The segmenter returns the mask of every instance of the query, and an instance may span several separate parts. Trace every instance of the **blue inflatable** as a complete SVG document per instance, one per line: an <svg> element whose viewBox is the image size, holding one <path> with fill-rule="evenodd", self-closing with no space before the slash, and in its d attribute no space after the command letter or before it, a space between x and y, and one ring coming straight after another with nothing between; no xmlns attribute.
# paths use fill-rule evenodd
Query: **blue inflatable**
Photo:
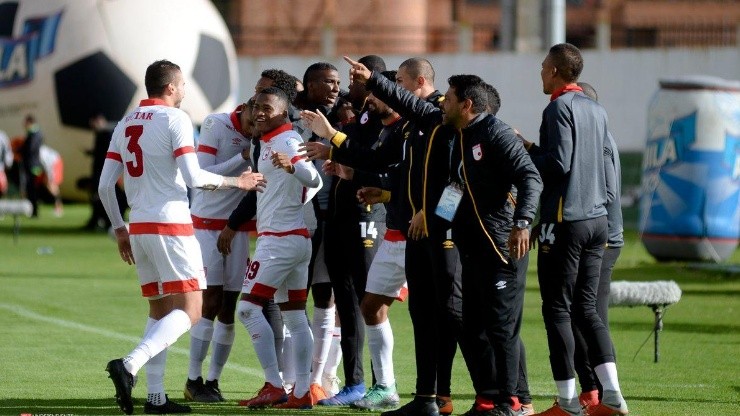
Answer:
<svg viewBox="0 0 740 416"><path fill-rule="evenodd" d="M699 260L719 262L730 256L737 247L740 236L740 82L701 76L663 80L649 107L647 142L643 162L640 207L640 224L641 238L649 253L659 260Z"/></svg>

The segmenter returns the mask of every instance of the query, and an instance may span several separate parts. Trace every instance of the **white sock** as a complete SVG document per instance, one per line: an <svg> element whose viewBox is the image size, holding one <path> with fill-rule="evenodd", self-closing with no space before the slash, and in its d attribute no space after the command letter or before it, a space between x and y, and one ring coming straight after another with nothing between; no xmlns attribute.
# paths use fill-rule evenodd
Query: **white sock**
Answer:
<svg viewBox="0 0 740 416"><path fill-rule="evenodd" d="M191 328L190 335L190 360L188 378L193 381L202 376L202 366L208 351L209 346L214 332L214 321L202 318Z"/></svg>
<svg viewBox="0 0 740 416"><path fill-rule="evenodd" d="M145 366L145 371L147 379L147 400L155 405L163 405L166 401L164 385L164 377L167 355L167 350L166 348L148 361Z"/></svg>
<svg viewBox="0 0 740 416"><path fill-rule="evenodd" d="M291 386L295 384L296 378L295 364L292 335L286 326L283 324L283 333L282 366L282 379L284 380L285 384Z"/></svg>
<svg viewBox="0 0 740 416"><path fill-rule="evenodd" d="M618 379L618 375L616 365L614 362L606 362L595 367L594 366L594 371L603 387L604 391L609 390L613 391L620 392L620 388Z"/></svg>
<svg viewBox="0 0 740 416"><path fill-rule="evenodd" d="M167 350L165 349L147 362L145 366L145 370L147 381L147 391L148 395L147 400L156 405L162 405L166 400L164 393L164 374L167 354ZM149 333L151 329L157 321L149 316L146 326L145 326L144 337Z"/></svg>
<svg viewBox="0 0 740 416"><path fill-rule="evenodd" d="M311 329L314 337L312 367L311 384L316 383L321 384L321 376L325 367L331 346L333 336L335 316L335 312L336 308L333 306L327 309L318 308L314 307L314 314Z"/></svg>
<svg viewBox="0 0 740 416"><path fill-rule="evenodd" d="M133 375L136 375L143 365L153 357L166 348L176 342L178 338L190 329L191 325L189 316L183 311L179 309L175 309L153 325L141 342L130 354L123 359L125 368Z"/></svg>
<svg viewBox="0 0 740 416"><path fill-rule="evenodd" d="M577 397L576 388L576 384L575 378L564 380L555 380L558 392L558 397L560 398L569 400Z"/></svg>
<svg viewBox="0 0 740 416"><path fill-rule="evenodd" d="M394 385L395 381L393 362L394 337L390 323L387 318L385 321L377 325L366 325L366 336L373 366L373 370L376 379L376 383L388 387Z"/></svg>
<svg viewBox="0 0 740 416"><path fill-rule="evenodd" d="M305 396L309 389L309 381L310 375L313 344L314 341L305 311L306 310L291 310L282 312L283 321L291 336L293 347L293 354L295 365L295 383L293 389L293 395L298 398Z"/></svg>
<svg viewBox="0 0 740 416"><path fill-rule="evenodd" d="M324 369L323 373L331 377L336 377L339 365L340 365L342 356L341 343L341 326L335 326L333 333L331 344Z"/></svg>
<svg viewBox="0 0 740 416"><path fill-rule="evenodd" d="M274 386L278 387L282 386L282 380L279 373L277 359L274 346L274 335L271 327L262 313L262 307L253 303L246 301L239 301L237 308L237 315L249 333L256 353L265 374L265 380Z"/></svg>
<svg viewBox="0 0 740 416"><path fill-rule="evenodd" d="M234 324L224 324L219 321L216 321L213 336L213 351L208 375L206 380L210 380L210 381L219 379L230 354L231 349L234 342L235 334Z"/></svg>

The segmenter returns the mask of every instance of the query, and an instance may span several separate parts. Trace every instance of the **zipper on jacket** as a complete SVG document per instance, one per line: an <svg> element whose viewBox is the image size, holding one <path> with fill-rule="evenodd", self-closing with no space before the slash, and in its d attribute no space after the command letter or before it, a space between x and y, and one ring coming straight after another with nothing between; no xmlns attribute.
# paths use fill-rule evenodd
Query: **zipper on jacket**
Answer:
<svg viewBox="0 0 740 416"><path fill-rule="evenodd" d="M492 238L489 234L485 227L478 211L477 205L474 198L469 181L468 181L466 169L464 159L465 161L465 153L463 143L463 137L462 130L458 130L460 137L461 157L462 169L465 182L466 183L465 187L471 199L472 205L477 218L482 230L489 240L495 252L499 255L500 259L505 263L503 264L508 264L508 261L506 259L498 249L495 243Z"/></svg>

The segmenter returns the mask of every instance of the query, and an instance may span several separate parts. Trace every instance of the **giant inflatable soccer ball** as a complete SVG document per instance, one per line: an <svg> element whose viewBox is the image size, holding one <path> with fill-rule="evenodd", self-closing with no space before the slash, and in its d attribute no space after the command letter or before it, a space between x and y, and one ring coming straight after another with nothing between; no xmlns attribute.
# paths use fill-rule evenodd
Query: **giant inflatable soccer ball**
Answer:
<svg viewBox="0 0 740 416"><path fill-rule="evenodd" d="M77 180L90 175L92 159L85 153L93 147L93 133L89 126L89 119L99 114L112 121L117 121L145 97L144 74L147 66L156 60L167 59L179 65L185 75L186 95L181 108L189 113L197 124L210 113L231 111L235 107L238 78L235 51L227 27L211 2L206 0L0 0L0 129L12 137L23 135L22 124L26 113L37 117L47 144L60 152L65 162L65 181L61 187L64 197L86 200L88 195L74 186Z"/></svg>

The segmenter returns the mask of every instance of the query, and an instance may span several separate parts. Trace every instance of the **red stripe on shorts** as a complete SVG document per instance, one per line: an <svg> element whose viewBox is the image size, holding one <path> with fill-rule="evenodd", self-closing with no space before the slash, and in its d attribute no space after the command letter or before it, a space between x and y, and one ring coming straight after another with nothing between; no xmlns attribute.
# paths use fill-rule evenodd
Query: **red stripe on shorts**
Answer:
<svg viewBox="0 0 740 416"><path fill-rule="evenodd" d="M129 235L142 234L151 234L177 236L194 236L193 224L162 223L141 222L143 223L130 223Z"/></svg>
<svg viewBox="0 0 740 416"><path fill-rule="evenodd" d="M310 234L308 229L299 229L291 230L283 232L273 232L267 231L258 233L258 237L261 236L269 236L282 237L286 236L295 235L303 236L310 239Z"/></svg>
<svg viewBox="0 0 740 416"><path fill-rule="evenodd" d="M261 298L270 299L272 298L277 289L260 283L255 283L250 292L250 294Z"/></svg>
<svg viewBox="0 0 740 416"><path fill-rule="evenodd" d="M398 296L395 298L399 301L403 302L408 296L408 288L405 286L403 286L400 290L400 292Z"/></svg>
<svg viewBox="0 0 740 416"><path fill-rule="evenodd" d="M216 219L204 218L193 215L191 215L193 222L193 226L195 229L208 230L212 230L219 231L224 229L228 224L228 220L222 219ZM247 232L256 230L256 220L250 220L240 226L237 231L242 231Z"/></svg>
<svg viewBox="0 0 740 416"><path fill-rule="evenodd" d="M301 289L297 290L288 290L288 301L306 301L307 299L307 289Z"/></svg>
<svg viewBox="0 0 740 416"><path fill-rule="evenodd" d="M163 282L163 294L185 293L190 292L197 291L201 290L198 279L192 278L188 280L171 281L167 282Z"/></svg>
<svg viewBox="0 0 740 416"><path fill-rule="evenodd" d="M385 234L384 236L384 240L392 242L401 242L406 241L406 239L404 235L400 230L388 229L387 229Z"/></svg>
<svg viewBox="0 0 740 416"><path fill-rule="evenodd" d="M141 286L142 294L142 296L147 297L156 296L154 295L159 295L159 291L158 282L152 282Z"/></svg>

